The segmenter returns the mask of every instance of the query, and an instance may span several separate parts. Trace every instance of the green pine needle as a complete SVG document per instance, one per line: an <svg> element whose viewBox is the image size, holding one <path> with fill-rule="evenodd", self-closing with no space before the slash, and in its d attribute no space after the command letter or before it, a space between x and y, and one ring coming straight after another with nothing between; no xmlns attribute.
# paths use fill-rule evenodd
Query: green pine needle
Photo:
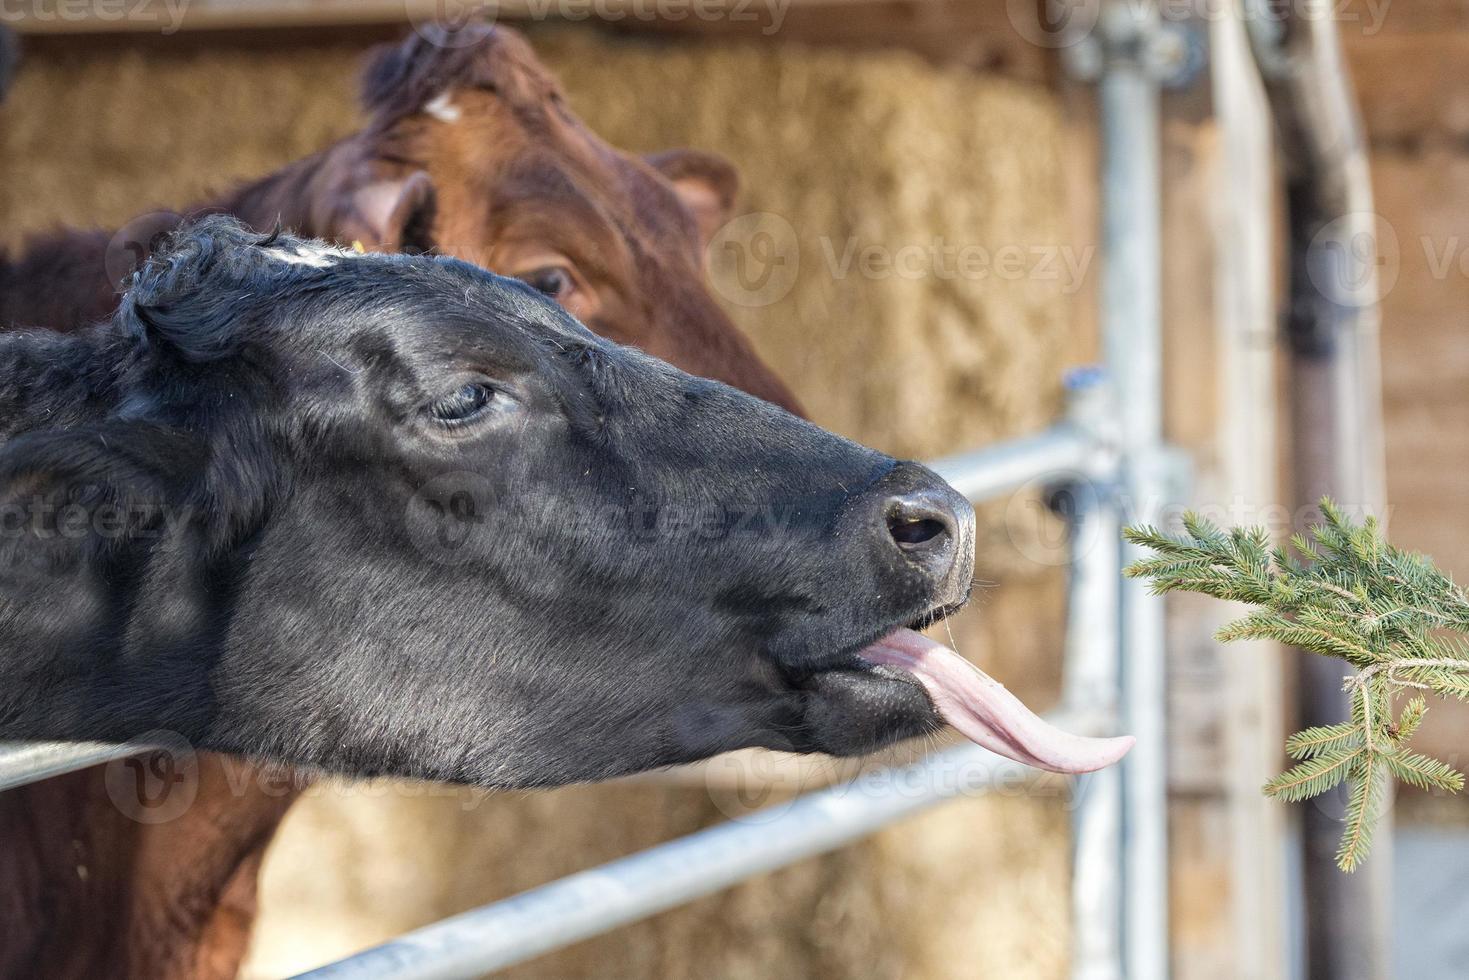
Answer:
<svg viewBox="0 0 1469 980"><path fill-rule="evenodd" d="M1267 533L1261 528L1225 530L1193 513L1183 517L1184 537L1178 539L1147 526L1125 530L1127 541L1155 552L1128 567L1127 576L1148 579L1153 593L1194 592L1260 607L1216 633L1220 641L1263 638L1339 659L1358 670L1344 683L1352 698L1352 722L1298 731L1287 740L1286 751L1296 764L1264 785L1265 794L1296 803L1348 784L1346 813L1337 862L1344 872L1354 870L1366 857L1390 778L1430 791L1461 792L1465 777L1453 767L1406 748L1428 710L1424 696L1413 696L1395 717L1394 700L1405 691L1422 691L1469 702L1469 597L1425 557L1394 548L1384 540L1375 518L1357 526L1328 498L1320 503L1323 522L1291 538L1291 549L1273 548Z"/></svg>
<svg viewBox="0 0 1469 980"><path fill-rule="evenodd" d="M1344 831L1336 855L1338 867L1347 872L1355 870L1370 850L1373 832L1385 791L1385 767L1378 760L1378 754L1365 752L1352 773L1352 786L1344 819Z"/></svg>
<svg viewBox="0 0 1469 980"><path fill-rule="evenodd" d="M1294 759L1309 759L1330 751L1352 745L1359 745L1361 740L1357 727L1351 723L1330 726L1314 727L1296 733L1288 738L1286 744L1287 753Z"/></svg>
<svg viewBox="0 0 1469 980"><path fill-rule="evenodd" d="M1351 775L1354 763L1366 752L1365 747L1351 747L1325 752L1297 765L1270 780L1263 789L1267 795L1279 797L1290 802L1297 802L1323 794L1334 788Z"/></svg>

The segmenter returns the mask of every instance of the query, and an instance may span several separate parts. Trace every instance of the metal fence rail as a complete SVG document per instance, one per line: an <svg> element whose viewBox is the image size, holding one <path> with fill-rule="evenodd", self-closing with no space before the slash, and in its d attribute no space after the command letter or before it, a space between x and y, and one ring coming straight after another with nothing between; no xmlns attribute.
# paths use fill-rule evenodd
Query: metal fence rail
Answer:
<svg viewBox="0 0 1469 980"><path fill-rule="evenodd" d="M136 747L91 743L24 743L0 742L0 791L125 757L136 752Z"/></svg>
<svg viewBox="0 0 1469 980"><path fill-rule="evenodd" d="M301 975L311 979L383 977L424 980L472 977L513 965L546 952L641 919L805 858L838 848L895 821L950 798L1005 786L1020 787L1035 779L1036 772L974 745L937 753L912 766L884 770L774 807L774 815L728 822L420 929L356 956ZM1053 719L1066 726L1076 720Z"/></svg>

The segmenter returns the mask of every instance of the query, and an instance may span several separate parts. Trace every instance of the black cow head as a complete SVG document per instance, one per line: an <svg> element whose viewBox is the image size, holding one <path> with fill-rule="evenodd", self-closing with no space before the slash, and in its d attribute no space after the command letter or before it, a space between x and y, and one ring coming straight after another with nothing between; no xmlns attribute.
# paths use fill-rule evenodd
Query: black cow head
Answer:
<svg viewBox="0 0 1469 980"><path fill-rule="evenodd" d="M565 783L677 763L748 745L853 754L937 726L930 697L912 674L858 656L898 627L929 622L967 599L972 574L973 516L967 504L929 471L844 441L759 400L598 338L530 288L451 259L355 254L293 239L251 235L225 219L206 219L142 269L111 327L67 340L20 334L0 341L0 433L12 435L0 453L0 738L126 738L168 728L205 747L356 773L392 773L506 786Z"/></svg>

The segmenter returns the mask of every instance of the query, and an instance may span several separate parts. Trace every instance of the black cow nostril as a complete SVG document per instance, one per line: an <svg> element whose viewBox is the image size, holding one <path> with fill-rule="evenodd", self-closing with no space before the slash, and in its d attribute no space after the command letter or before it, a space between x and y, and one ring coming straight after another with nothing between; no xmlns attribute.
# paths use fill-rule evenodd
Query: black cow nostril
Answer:
<svg viewBox="0 0 1469 980"><path fill-rule="evenodd" d="M887 522L889 532L894 541L901 547L908 548L920 547L946 535L948 528L941 520L930 518L909 519L897 514L888 515Z"/></svg>

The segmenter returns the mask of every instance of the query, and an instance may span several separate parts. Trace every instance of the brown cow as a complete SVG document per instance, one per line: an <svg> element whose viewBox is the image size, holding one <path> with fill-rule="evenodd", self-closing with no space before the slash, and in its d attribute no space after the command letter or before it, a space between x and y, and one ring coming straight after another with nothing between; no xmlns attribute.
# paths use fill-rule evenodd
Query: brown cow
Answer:
<svg viewBox="0 0 1469 980"><path fill-rule="evenodd" d="M730 164L707 154L680 149L641 160L606 145L571 114L557 85L518 34L475 26L437 43L420 34L371 60L364 81L368 126L331 147L197 210L228 211L264 229L279 222L305 234L399 250L439 250L521 278L552 295L595 331L793 409L795 399L758 358L703 286L702 246L730 207L737 180ZM98 768L0 795L0 838L7 842L0 870L0 976L126 976L168 978L233 976L246 949L259 860L296 791L260 780L242 762L201 755L197 798L180 818L154 826L123 814ZM70 329L106 316L116 301L115 235L97 232L52 235L0 270L0 327L25 324ZM145 239L158 227L143 227L131 237Z"/></svg>
<svg viewBox="0 0 1469 980"><path fill-rule="evenodd" d="M793 409L791 392L765 367L707 291L702 276L703 245L724 220L738 187L737 174L724 158L695 150L673 150L638 159L604 143L570 112L559 87L520 35L508 29L471 27L440 44L419 33L372 59L364 75L363 98L370 121L364 129L311 156L189 212L227 212L265 231L278 223L300 234L391 250L448 253L542 288L597 333ZM22 257L0 267L0 327L45 326L68 331L109 315L137 244L168 226L144 220L124 233L69 232L32 241Z"/></svg>

